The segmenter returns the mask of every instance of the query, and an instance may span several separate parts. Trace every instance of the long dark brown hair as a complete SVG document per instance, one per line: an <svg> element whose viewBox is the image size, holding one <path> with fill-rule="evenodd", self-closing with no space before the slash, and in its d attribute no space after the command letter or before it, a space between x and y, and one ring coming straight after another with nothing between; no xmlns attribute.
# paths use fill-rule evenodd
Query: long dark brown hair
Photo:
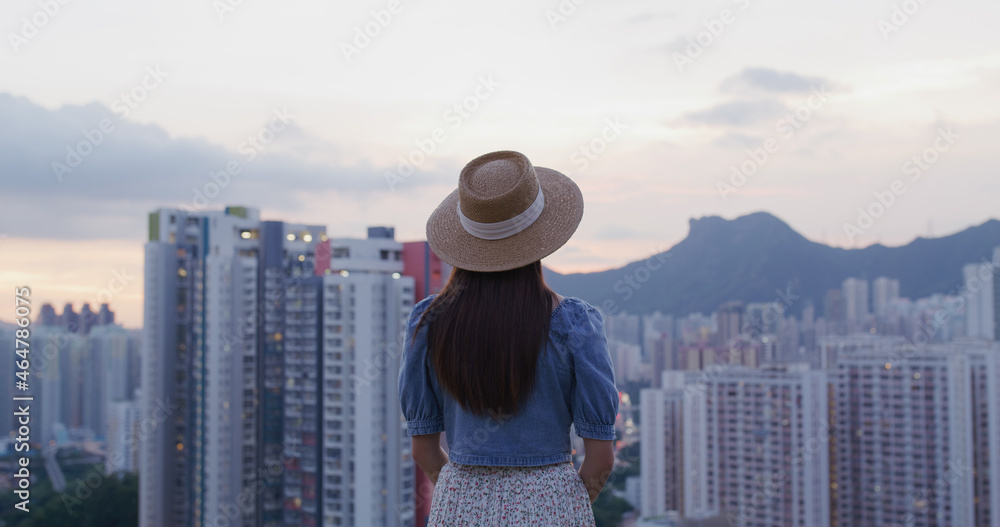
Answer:
<svg viewBox="0 0 1000 527"><path fill-rule="evenodd" d="M543 346L547 341L554 294L544 281L540 260L519 268L497 272L478 272L454 268L447 283L422 316L414 332L419 332L423 325L427 326L429 358L441 385L465 410L477 415L489 413L507 415L515 413L533 389L537 362Z"/></svg>

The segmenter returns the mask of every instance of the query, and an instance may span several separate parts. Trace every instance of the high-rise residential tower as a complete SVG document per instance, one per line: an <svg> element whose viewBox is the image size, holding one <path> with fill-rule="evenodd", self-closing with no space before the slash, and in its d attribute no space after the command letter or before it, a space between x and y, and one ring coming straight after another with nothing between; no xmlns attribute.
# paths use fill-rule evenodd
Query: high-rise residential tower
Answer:
<svg viewBox="0 0 1000 527"><path fill-rule="evenodd" d="M734 526L828 526L830 521L828 392L825 371L809 370L806 364L775 364L756 369L739 366L720 366L697 372L664 372L661 389L643 391L641 500L643 516L660 516L673 509L692 519L720 514Z"/></svg>
<svg viewBox="0 0 1000 527"><path fill-rule="evenodd" d="M832 450L831 479L834 525L905 525L918 526L955 525L1000 526L1000 491L993 482L1000 480L1000 469L996 460L1000 457L1000 348L967 342L918 348L898 341L891 348L874 341L867 346L844 351L835 355L834 391L836 401L834 411L835 446Z"/></svg>
<svg viewBox="0 0 1000 527"><path fill-rule="evenodd" d="M394 240L391 228L371 228L368 239L329 239L323 226L260 220L257 209L230 206L223 211L193 212L163 208L150 215L150 241L146 246L146 295L141 400L142 421L156 424L141 442L140 526L161 526L412 525L413 470L396 395L395 382L403 324L413 304L413 279L403 276L402 245Z"/></svg>
<svg viewBox="0 0 1000 527"><path fill-rule="evenodd" d="M971 338L989 340L1000 341L1000 293L1000 246L994 249L993 261L985 261L974 264L969 264L963 267L965 307L966 335Z"/></svg>
<svg viewBox="0 0 1000 527"><path fill-rule="evenodd" d="M867 280L856 278L848 278L843 281L842 288L842 293L845 310L844 312L846 320L851 321L860 321L869 314L869 285Z"/></svg>
<svg viewBox="0 0 1000 527"><path fill-rule="evenodd" d="M872 305L874 313L879 316L884 316L889 303L900 297L900 284L899 280L892 279L885 277L877 277L872 284Z"/></svg>
<svg viewBox="0 0 1000 527"><path fill-rule="evenodd" d="M273 494L274 479L264 478L260 470L269 466L267 455L265 432L274 424L273 415L261 413L274 411L273 402L269 402L261 379L283 374L261 343L272 337L266 324L274 299L265 296L266 282L261 220L256 208L228 207L223 211L192 212L179 209L160 209L150 214L145 260L145 303L140 411L156 427L145 431L140 459L140 526L202 526L222 517L232 526L260 525L269 490ZM322 227L302 228L288 227L289 231L316 232L293 240L286 236L279 251L284 262L311 260Z"/></svg>
<svg viewBox="0 0 1000 527"><path fill-rule="evenodd" d="M641 444L640 498L642 518L662 516L671 511L686 512L684 497L685 469L692 469L684 463L684 434L686 430L684 419L685 400L684 395L684 371L664 371L661 376L660 388L641 390Z"/></svg>
<svg viewBox="0 0 1000 527"><path fill-rule="evenodd" d="M810 370L803 364L771 365L758 369L727 367L695 380L686 387L692 402L704 395L706 431L702 445L685 445L695 459L701 450L708 453L704 503L710 508L720 511L736 526L782 526L820 527L829 525L828 393L825 372Z"/></svg>

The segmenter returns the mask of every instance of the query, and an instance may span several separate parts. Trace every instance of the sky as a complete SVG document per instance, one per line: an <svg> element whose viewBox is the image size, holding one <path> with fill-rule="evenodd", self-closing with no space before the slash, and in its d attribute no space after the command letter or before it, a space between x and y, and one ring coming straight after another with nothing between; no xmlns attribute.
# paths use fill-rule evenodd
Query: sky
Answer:
<svg viewBox="0 0 1000 527"><path fill-rule="evenodd" d="M573 240L543 262L560 273L609 269L666 250L686 236L690 219L714 214L730 219L756 211L770 211L811 240L843 247L905 244L916 237L948 235L997 217L1000 110L1000 34L990 22L1000 19L1000 4L988 1L847 0L835 3L758 0L687 1L511 0L506 2L255 0L7 0L0 5L0 251L0 290L29 285L37 302L74 303L109 301L126 327L141 326L143 250L148 212L163 207L220 209L230 204L260 207L263 218L327 225L333 237L364 237L367 225L394 225L398 240L423 240L427 216L455 186L461 166L481 153L510 149L525 153L534 164L562 171L579 183L586 201L584 218Z"/></svg>

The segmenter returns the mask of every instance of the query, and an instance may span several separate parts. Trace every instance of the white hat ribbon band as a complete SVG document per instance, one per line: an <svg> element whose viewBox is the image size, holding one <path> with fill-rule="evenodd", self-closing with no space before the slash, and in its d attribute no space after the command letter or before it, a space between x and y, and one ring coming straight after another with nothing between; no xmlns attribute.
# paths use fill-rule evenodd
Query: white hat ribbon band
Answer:
<svg viewBox="0 0 1000 527"><path fill-rule="evenodd" d="M487 240L496 240L509 237L526 229L535 222L542 212L544 207L544 197L540 184L537 195L533 203L523 212L507 220L491 223L482 223L471 220L464 215L461 209L461 202L457 207L458 216L463 227L468 233L476 237Z"/></svg>

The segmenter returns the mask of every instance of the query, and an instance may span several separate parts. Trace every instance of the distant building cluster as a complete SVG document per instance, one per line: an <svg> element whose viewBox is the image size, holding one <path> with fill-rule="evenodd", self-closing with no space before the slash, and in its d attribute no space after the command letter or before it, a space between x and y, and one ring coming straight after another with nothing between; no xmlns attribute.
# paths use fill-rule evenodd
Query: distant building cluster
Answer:
<svg viewBox="0 0 1000 527"><path fill-rule="evenodd" d="M871 282L851 277L826 295L823 317L816 317L811 306L804 307L801 319L781 315L780 304L725 303L712 316L694 315L664 324L665 316L613 316L608 330L620 382L647 382L653 387L641 390L638 426L642 465L636 504L643 525L695 525L707 518L724 518L732 526L974 525L1000 526L1000 311L1000 251L997 247L991 260L963 267L963 284L951 294L915 300L901 298L899 281L881 276Z"/></svg>
<svg viewBox="0 0 1000 527"><path fill-rule="evenodd" d="M14 393L14 375L0 377L0 430L14 430L12 395L30 395L35 397L31 412L33 438L44 447L77 447L91 443L112 445L121 452L120 460L111 469L115 471L136 471L137 449L131 449L114 442L114 436L121 427L115 423L121 407L128 406L136 413L140 365L140 333L115 324L115 314L106 303L96 312L86 303L78 313L71 303L67 303L59 315L50 304L43 304L31 327L31 367L29 381L30 391ZM3 354L5 363L14 364L13 347L5 347Z"/></svg>
<svg viewBox="0 0 1000 527"><path fill-rule="evenodd" d="M91 329L97 326L111 325L115 323L115 315L107 303L102 303L98 311L93 311L89 303L83 304L80 313L75 312L72 302L65 304L61 314L57 314L52 304L47 303L42 305L39 314L35 323L40 326L55 327L64 327L69 333L89 334Z"/></svg>
<svg viewBox="0 0 1000 527"><path fill-rule="evenodd" d="M642 389L641 428L642 465L639 506L643 517L655 518L674 513L685 518L723 517L735 526L970 525L994 526L1000 524L1000 379L1000 344L968 340L918 347L899 337L864 336L824 337L822 345L831 359L825 368L813 369L807 364L770 364L757 368L728 364L701 371L663 371L660 388Z"/></svg>
<svg viewBox="0 0 1000 527"><path fill-rule="evenodd" d="M1000 341L1000 268L1000 249L994 249L993 259L966 265L962 268L963 282L951 292L913 300L900 296L901 286L899 279L879 277L871 281L859 277L846 278L840 287L827 291L820 314L810 301L801 298L791 290L778 290L772 302L726 302L710 315L695 313L681 318L662 314L643 315L622 313L606 316L606 329L619 383L646 382L658 387L663 370L702 370L710 365L737 364L752 368L768 363L807 362L814 368L822 366L818 345L825 337L864 334L905 337L918 344L943 343L965 338Z"/></svg>

